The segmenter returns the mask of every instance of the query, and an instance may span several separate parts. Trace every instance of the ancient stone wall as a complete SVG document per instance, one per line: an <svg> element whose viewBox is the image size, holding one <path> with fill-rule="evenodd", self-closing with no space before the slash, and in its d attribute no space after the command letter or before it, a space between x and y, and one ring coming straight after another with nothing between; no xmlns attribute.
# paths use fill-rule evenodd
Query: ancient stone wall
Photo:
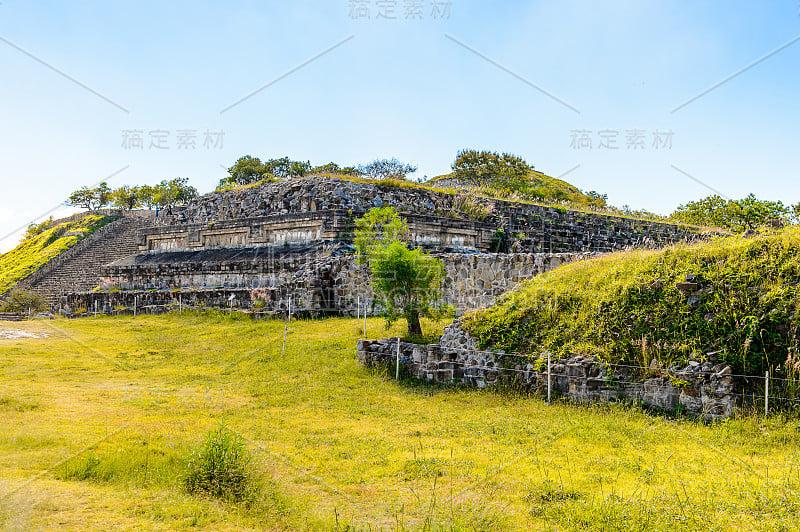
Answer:
<svg viewBox="0 0 800 532"><path fill-rule="evenodd" d="M216 221L204 223L178 224L151 227L141 231L138 241L139 251L144 252L155 252L236 248L307 243L325 241L352 241L353 217L345 210L325 210ZM408 214L406 218L411 242L421 247L443 249L489 250L493 240L494 229L491 225L456 219Z"/></svg>
<svg viewBox="0 0 800 532"><path fill-rule="evenodd" d="M463 196L416 187L403 187L330 178L313 177L279 182L237 190L216 192L199 197L190 204L181 215L187 224L206 224L219 221L328 210L343 210L353 215L359 215L373 207L390 206L403 213L466 220L486 224L495 230L501 230L509 242L515 243L518 251L535 252L615 251L630 246L662 246L696 236L697 230L672 224L572 211L564 209L482 198L470 199L467 205ZM477 209L475 204L469 202L479 202L481 209Z"/></svg>
<svg viewBox="0 0 800 532"><path fill-rule="evenodd" d="M630 367L603 364L595 358L578 355L563 359L552 360L549 378L552 393L578 402L603 402L626 400L666 410L684 409L690 413L708 419L721 419L733 415L736 403L731 367L723 364L713 365L708 362L691 362L685 367L675 367L664 369L653 367L637 373ZM546 361L495 351L479 350L475 341L455 323L446 329L438 344L424 345L400 342L400 361L404 374L440 383L453 383L480 387L513 383L546 392L548 380ZM358 340L357 359L367 366L396 364L397 337L375 341Z"/></svg>
<svg viewBox="0 0 800 532"><path fill-rule="evenodd" d="M356 301L367 302L371 314L380 310L373 305L374 295L369 284L368 266L358 264L346 245L330 243L317 246L226 249L195 252L149 253L123 259L103 268L101 285L103 289L144 290L177 290L232 289L255 290L252 297L264 299L270 307L285 309L291 297L294 307L321 313L355 313ZM434 253L445 264L446 272L443 288L443 302L454 305L459 313L492 304L498 296L514 287L520 282L570 262L590 257L589 253L537 254Z"/></svg>

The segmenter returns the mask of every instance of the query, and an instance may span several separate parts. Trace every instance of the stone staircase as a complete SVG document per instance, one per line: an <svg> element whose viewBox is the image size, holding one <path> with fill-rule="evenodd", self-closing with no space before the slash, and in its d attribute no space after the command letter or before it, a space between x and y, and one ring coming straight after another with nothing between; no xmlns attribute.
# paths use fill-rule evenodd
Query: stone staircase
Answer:
<svg viewBox="0 0 800 532"><path fill-rule="evenodd" d="M93 290L99 283L101 266L128 256L138 253L137 236L139 229L153 225L155 215L149 211L136 211L124 214L121 218L102 227L68 250L60 254L31 275L19 282L16 286L40 293L51 305L57 304L59 297L65 294Z"/></svg>

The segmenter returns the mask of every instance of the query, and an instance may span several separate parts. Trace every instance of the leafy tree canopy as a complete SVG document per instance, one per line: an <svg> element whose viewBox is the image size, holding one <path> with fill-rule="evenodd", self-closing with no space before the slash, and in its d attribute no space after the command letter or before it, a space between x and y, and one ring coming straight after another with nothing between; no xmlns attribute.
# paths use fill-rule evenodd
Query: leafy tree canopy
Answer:
<svg viewBox="0 0 800 532"><path fill-rule="evenodd" d="M465 149L458 152L456 159L451 166L453 170L455 177L475 185L503 186L512 188L517 187L524 182L532 168L523 158L507 153L500 153L489 151L479 151L472 149Z"/></svg>
<svg viewBox="0 0 800 532"><path fill-rule="evenodd" d="M67 204L84 208L90 210L101 208L109 204L111 197L111 190L105 182L101 182L98 186L91 189L85 186L73 192L67 200Z"/></svg>
<svg viewBox="0 0 800 532"><path fill-rule="evenodd" d="M786 220L788 215L792 214L798 210L800 204L792 207L785 206L781 201L758 200L755 195L751 194L744 198L739 200L724 199L718 195L709 196L700 200L680 205L671 216L671 220L690 224L724 228L736 232L741 232L774 222Z"/></svg>
<svg viewBox="0 0 800 532"><path fill-rule="evenodd" d="M373 208L362 217L355 220L354 242L359 263L363 263L371 252L378 247L386 245L394 241L402 241L407 239L409 233L407 223L404 219L400 217L392 207L385 207L381 208Z"/></svg>
<svg viewBox="0 0 800 532"><path fill-rule="evenodd" d="M368 164L358 166L358 172L363 177L374 179L400 179L405 180L408 175L416 171L417 167L410 164L404 163L395 158L390 159L378 159Z"/></svg>
<svg viewBox="0 0 800 532"><path fill-rule="evenodd" d="M117 208L131 210L143 206L150 208L155 206L184 205L199 195L196 188L189 185L187 178L174 178L169 180L165 179L155 186L146 185L140 186L132 186L124 185L116 189L110 189L106 183L101 183L98 187L92 188L84 187L73 192L69 197L67 203L90 210L101 208L111 204Z"/></svg>
<svg viewBox="0 0 800 532"><path fill-rule="evenodd" d="M250 185L261 181L279 178L301 177L307 175L312 168L309 161L294 161L286 157L275 159L270 159L263 162L257 157L246 155L237 160L227 171L229 175L219 181L218 190L234 186Z"/></svg>
<svg viewBox="0 0 800 532"><path fill-rule="evenodd" d="M359 258L367 258L371 271L371 284L380 302L386 311L387 323L391 323L401 317L406 319L408 336L422 336L420 316L438 317L441 310L434 309L432 305L441 298L441 288L445 271L444 266L440 261L418 249L409 249L401 239L406 238L408 234L407 223L390 207L373 209L356 221L355 240Z"/></svg>
<svg viewBox="0 0 800 532"><path fill-rule="evenodd" d="M419 249L409 249L402 241L396 240L386 244L379 245L369 252L369 263L372 274L371 281L372 287L385 309L389 323L401 317L405 318L407 323L407 332L409 336L422 336L420 316L432 316L436 314L431 305L442 298L441 287L445 272L443 263Z"/></svg>
<svg viewBox="0 0 800 532"><path fill-rule="evenodd" d="M141 206L142 202L140 195L139 187L132 187L125 185L114 190L111 195L113 206L122 209L131 210L140 206Z"/></svg>

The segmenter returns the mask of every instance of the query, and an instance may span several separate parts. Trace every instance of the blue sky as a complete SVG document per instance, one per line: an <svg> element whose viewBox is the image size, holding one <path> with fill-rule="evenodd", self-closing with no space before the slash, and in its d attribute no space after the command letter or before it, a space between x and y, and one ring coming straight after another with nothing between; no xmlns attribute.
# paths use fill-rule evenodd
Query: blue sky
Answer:
<svg viewBox="0 0 800 532"><path fill-rule="evenodd" d="M760 197L792 203L800 201L798 174L800 115L800 41L789 44L800 35L800 1L759 2L716 1L500 2L462 0L417 2L422 12L406 20L407 0L352 2L368 8L370 17L357 17L348 0L251 2L63 2L3 0L0 4L0 238L52 208L82 185L92 185L113 174L109 185L155 183L165 178L186 177L203 193L212 190L229 165L243 154L351 164L392 156L418 165L417 177L445 174L459 149L467 147L512 152L523 156L538 169L586 189L607 193L612 203L667 214L679 204L711 194L708 186L734 198L753 192ZM142 150L123 143L126 131L141 131ZM14 247L18 234L0 240L0 252ZM267 87L229 109L232 104L269 83ZM734 74L732 78L698 98L691 99Z"/></svg>

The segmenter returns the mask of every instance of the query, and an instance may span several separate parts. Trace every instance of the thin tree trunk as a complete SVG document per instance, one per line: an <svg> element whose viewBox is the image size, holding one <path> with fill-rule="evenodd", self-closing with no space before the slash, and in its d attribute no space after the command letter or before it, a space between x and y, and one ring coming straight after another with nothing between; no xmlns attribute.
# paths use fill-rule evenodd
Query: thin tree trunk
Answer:
<svg viewBox="0 0 800 532"><path fill-rule="evenodd" d="M407 326L408 324L407 332L408 336L422 336L422 331L420 322L419 313L417 310L410 310L406 312Z"/></svg>

